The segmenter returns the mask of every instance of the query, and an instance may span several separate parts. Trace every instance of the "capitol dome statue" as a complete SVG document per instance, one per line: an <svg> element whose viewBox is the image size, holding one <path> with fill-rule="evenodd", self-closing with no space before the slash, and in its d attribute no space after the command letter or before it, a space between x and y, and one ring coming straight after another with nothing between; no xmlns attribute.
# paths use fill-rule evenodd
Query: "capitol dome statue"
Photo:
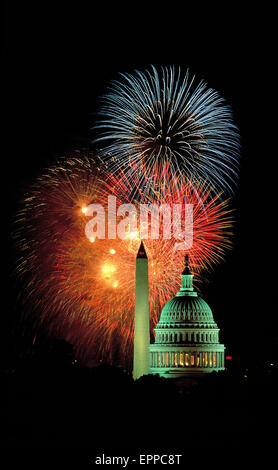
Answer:
<svg viewBox="0 0 278 470"><path fill-rule="evenodd" d="M158 374L163 377L170 378L176 378L186 376L200 376L210 372L224 370L224 356L225 346L219 343L219 329L214 320L212 312L209 306L194 290L192 283L193 276L190 271L188 263L188 255L185 256L186 261L184 270L181 275L182 282L180 291L163 308L161 314L160 319L155 329L155 342L149 346L150 355L149 360L149 374Z"/></svg>

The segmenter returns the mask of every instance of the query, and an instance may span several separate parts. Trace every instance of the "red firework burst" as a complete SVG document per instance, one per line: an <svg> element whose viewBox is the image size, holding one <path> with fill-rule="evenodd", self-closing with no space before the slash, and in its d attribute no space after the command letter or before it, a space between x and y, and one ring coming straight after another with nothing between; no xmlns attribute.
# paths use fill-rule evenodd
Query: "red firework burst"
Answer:
<svg viewBox="0 0 278 470"><path fill-rule="evenodd" d="M131 368L135 291L135 261L140 241L139 230L128 231L125 239L88 239L85 235L85 227L88 222L86 207L93 203L102 204L107 216L107 197L116 195L117 207L123 203L131 203L137 208L140 203L167 204L171 207L175 204L193 204L193 246L189 251L192 268L196 274L220 261L229 245L231 218L227 200L221 200L219 195L211 195L210 187L204 183L198 185L183 181L179 176L172 174L168 166L157 166L151 175L145 167L112 175L107 174L91 157L72 157L63 160L48 170L33 184L24 200L17 218L15 236L19 252L17 271L23 285L24 301L32 309L35 329L42 323L52 332L66 339L74 345L77 357L85 363L89 363L92 357L123 365L127 368ZM152 328L157 323L162 307L179 289L181 272L185 253L174 249L176 239L164 239L162 235L162 220L159 226L159 239L145 239L149 263L150 307ZM131 195L136 187L136 199Z"/></svg>

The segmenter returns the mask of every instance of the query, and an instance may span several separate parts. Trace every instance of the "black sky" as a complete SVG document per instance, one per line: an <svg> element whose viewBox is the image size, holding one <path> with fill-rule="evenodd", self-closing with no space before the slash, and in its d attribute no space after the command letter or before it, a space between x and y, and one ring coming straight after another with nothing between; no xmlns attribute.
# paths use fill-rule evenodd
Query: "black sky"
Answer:
<svg viewBox="0 0 278 470"><path fill-rule="evenodd" d="M27 186L41 170L58 156L89 142L97 97L117 72L126 72L149 65L174 64L186 67L222 94L231 106L242 137L241 177L238 191L232 205L237 208L237 220L234 250L211 277L211 281L204 289L204 295L215 313L215 318L222 329L224 341L235 355L248 355L249 349L255 346L259 338L263 345L274 344L277 323L274 305L275 281L271 268L276 256L275 229L275 183L276 171L274 165L276 157L274 121L275 75L275 47L271 21L272 13L255 10L244 12L233 3L231 7L202 11L201 6L193 11L187 9L159 3L156 9L151 12L148 5L139 4L127 7L106 5L88 7L81 1L73 7L58 1L59 8L50 2L24 5L8 2L4 12L2 60L4 67L4 84L2 88L4 128L4 150L1 158L3 185L3 231L5 235L7 269L8 273L14 256L10 235L11 221L19 199ZM3 312L8 332L14 304L11 281L7 274L6 279L7 306ZM9 338L4 329L3 337Z"/></svg>

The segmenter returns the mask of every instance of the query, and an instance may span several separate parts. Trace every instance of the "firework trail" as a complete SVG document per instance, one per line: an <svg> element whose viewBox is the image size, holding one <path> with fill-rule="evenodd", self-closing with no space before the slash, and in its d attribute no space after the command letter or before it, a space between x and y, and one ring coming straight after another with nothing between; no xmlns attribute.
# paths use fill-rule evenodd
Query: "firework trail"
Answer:
<svg viewBox="0 0 278 470"><path fill-rule="evenodd" d="M99 118L94 127L97 133L94 142L98 144L103 157L108 161L111 171L128 168L132 162L138 163L143 160L150 173L157 163L170 162L171 172L179 171L181 175L192 180L208 180L216 187L216 192L223 189L232 195L238 175L239 143L239 135L236 127L233 123L232 112L218 92L208 87L203 80L196 84L195 76L191 77L188 70L183 76L180 68L170 67L161 67L159 71L152 65L151 69L143 72L137 71L131 74L121 74L121 79L112 82L107 92L101 99Z"/></svg>
<svg viewBox="0 0 278 470"><path fill-rule="evenodd" d="M86 215L86 207L95 202L106 207L109 194L117 197L117 207L122 203L132 202L135 206L140 203L166 204L189 203L194 205L193 219L194 223L193 247L189 252L193 270L196 274L220 261L230 246L231 217L227 200L220 200L220 195L210 196L210 186L204 183L197 185L181 180L178 173L173 174L169 165L155 164L150 175L148 167L126 171L119 170L117 174L108 174L100 163L92 158L71 156L49 169L36 180L26 195L18 214L14 236L18 250L17 273L23 287L21 296L27 311L32 311L35 332L44 323L50 333L60 336L73 344L78 358L85 363L89 363L91 357L95 356L114 364L120 364L128 369L132 364L133 329L135 292L135 261L140 242L138 230L127 232L126 239L88 239L85 235L85 227L89 219ZM175 240L160 238L156 240L146 239L145 243L149 264L151 327L155 326L163 306L178 291L180 284L180 274L183 268L184 252L174 250ZM147 182L152 176L152 186L140 196L142 179ZM138 200L130 199L130 187L138 186ZM136 180L133 174L143 175Z"/></svg>

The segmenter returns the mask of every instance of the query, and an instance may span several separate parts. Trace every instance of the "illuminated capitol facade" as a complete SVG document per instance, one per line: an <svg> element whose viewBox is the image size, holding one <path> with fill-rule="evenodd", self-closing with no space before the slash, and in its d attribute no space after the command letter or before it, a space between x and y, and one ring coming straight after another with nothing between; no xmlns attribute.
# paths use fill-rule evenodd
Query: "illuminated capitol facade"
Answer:
<svg viewBox="0 0 278 470"><path fill-rule="evenodd" d="M225 369L224 364L224 356L225 346L219 343L219 329L214 320L212 312L208 305L203 299L199 297L192 284L193 275L191 273L188 264L188 256L186 256L186 264L183 272L181 276L182 279L180 291L166 304L162 310L160 319L155 329L155 343L149 346L150 354L149 373L167 377L197 376L214 371L219 371Z"/></svg>

